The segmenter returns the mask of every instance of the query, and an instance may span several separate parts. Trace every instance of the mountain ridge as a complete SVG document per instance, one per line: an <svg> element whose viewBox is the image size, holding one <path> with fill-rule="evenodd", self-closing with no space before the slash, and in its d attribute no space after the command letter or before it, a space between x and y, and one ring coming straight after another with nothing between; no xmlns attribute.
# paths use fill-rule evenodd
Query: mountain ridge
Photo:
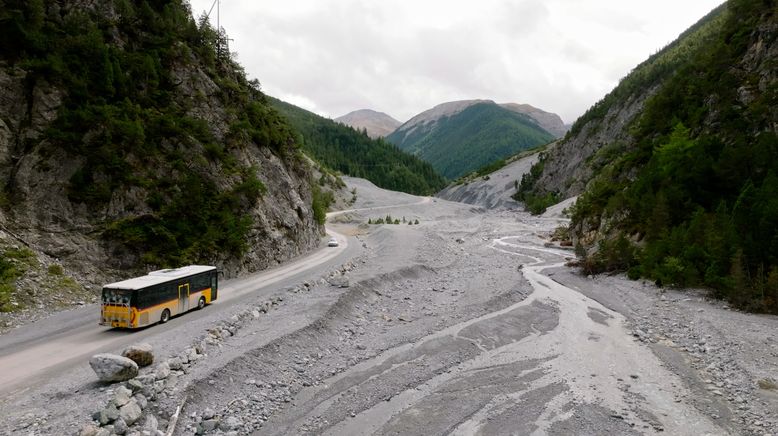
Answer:
<svg viewBox="0 0 778 436"><path fill-rule="evenodd" d="M549 142L554 139L553 135L539 126L536 120L525 114L505 108L489 100L464 100L440 104L413 117L388 136L387 140L395 144L401 149L416 155L429 162L442 174L450 179L455 179L496 160L506 158L526 149Z"/></svg>
<svg viewBox="0 0 778 436"><path fill-rule="evenodd" d="M365 178L383 188L420 195L429 195L441 189L445 184L443 178L426 162L401 150L380 138L374 139L350 127L280 100L270 97L271 104L288 119L291 125L295 127L301 136L298 140L302 145L303 149L324 166L351 176Z"/></svg>

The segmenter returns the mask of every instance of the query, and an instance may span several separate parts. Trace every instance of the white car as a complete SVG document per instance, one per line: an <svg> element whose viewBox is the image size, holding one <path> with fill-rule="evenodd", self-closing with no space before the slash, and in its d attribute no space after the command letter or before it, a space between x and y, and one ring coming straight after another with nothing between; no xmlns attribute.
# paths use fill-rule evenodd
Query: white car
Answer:
<svg viewBox="0 0 778 436"><path fill-rule="evenodd" d="M339 244L336 238L332 237L333 238L330 238L327 245L330 247L338 247L339 245Z"/></svg>

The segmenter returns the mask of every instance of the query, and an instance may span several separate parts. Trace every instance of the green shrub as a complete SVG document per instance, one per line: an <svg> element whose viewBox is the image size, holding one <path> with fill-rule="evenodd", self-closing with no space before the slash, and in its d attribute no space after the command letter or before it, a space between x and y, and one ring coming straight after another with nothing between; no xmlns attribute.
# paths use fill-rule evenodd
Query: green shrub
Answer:
<svg viewBox="0 0 778 436"><path fill-rule="evenodd" d="M47 270L49 275L60 276L64 275L64 271L62 266L57 264L50 264Z"/></svg>
<svg viewBox="0 0 778 436"><path fill-rule="evenodd" d="M314 185L312 191L313 196L312 207L316 222L322 225L326 222L326 214L329 207L334 201L334 194L330 191L323 191L318 186Z"/></svg>

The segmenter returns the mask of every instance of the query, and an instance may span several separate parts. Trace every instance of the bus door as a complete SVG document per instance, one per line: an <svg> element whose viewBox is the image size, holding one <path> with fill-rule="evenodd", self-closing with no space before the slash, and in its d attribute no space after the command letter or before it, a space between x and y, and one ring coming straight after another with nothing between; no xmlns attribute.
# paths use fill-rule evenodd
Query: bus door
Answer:
<svg viewBox="0 0 778 436"><path fill-rule="evenodd" d="M187 283L178 286L179 302L178 308L180 314L188 310L189 310L189 301L190 285Z"/></svg>

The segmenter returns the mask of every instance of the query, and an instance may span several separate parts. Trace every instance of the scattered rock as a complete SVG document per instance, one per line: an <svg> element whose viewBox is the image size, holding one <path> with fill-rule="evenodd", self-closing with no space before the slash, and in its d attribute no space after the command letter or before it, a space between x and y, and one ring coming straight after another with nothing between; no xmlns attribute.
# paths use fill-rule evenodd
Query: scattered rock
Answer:
<svg viewBox="0 0 778 436"><path fill-rule="evenodd" d="M132 391L124 386L119 386L121 387L117 388L114 394L114 404L118 407L123 406L129 402L132 395Z"/></svg>
<svg viewBox="0 0 778 436"><path fill-rule="evenodd" d="M112 354L105 353L95 355L90 359L89 364L95 372L100 380L104 382L114 382L125 381L133 378L138 375L138 367L137 363L130 359L125 357Z"/></svg>
<svg viewBox="0 0 778 436"><path fill-rule="evenodd" d="M85 424L81 429L79 433L79 436L96 436L99 430L95 425L91 424Z"/></svg>
<svg viewBox="0 0 778 436"><path fill-rule="evenodd" d="M130 389L133 393L137 392L143 389L144 385L144 383L140 380L138 379L141 377L137 377L130 380L126 383L126 387Z"/></svg>
<svg viewBox="0 0 778 436"><path fill-rule="evenodd" d="M118 409L114 403L110 402L106 407L99 412L97 419L101 425L105 426L110 423L119 418L120 414Z"/></svg>
<svg viewBox="0 0 778 436"><path fill-rule="evenodd" d="M172 370L181 370L182 368L182 363L181 359L177 357L174 357L167 360L169 368Z"/></svg>
<svg viewBox="0 0 778 436"><path fill-rule="evenodd" d="M143 430L150 432L153 436L159 428L159 424L157 419L154 415L150 414L147 416L143 426Z"/></svg>
<svg viewBox="0 0 778 436"><path fill-rule="evenodd" d="M243 422L238 418L234 416L230 416L223 420L219 424L219 429L226 431L231 431L239 429L243 426Z"/></svg>
<svg viewBox="0 0 778 436"><path fill-rule="evenodd" d="M169 362L163 362L158 365L157 366L155 370L157 380L162 380L167 378L170 374L170 367L168 363Z"/></svg>
<svg viewBox="0 0 778 436"><path fill-rule="evenodd" d="M135 400L131 400L131 401L123 406L119 410L119 418L123 420L127 425L132 425L141 417L142 411L141 409Z"/></svg>
<svg viewBox="0 0 778 436"><path fill-rule="evenodd" d="M139 367L143 367L151 365L154 360L153 349L151 345L147 343L143 343L128 347L122 352L122 356L126 357L136 362Z"/></svg>
<svg viewBox="0 0 778 436"><path fill-rule="evenodd" d="M204 432L208 432L212 431L216 428L219 423L217 420L213 419L207 419L209 420L204 420L200 425L202 429Z"/></svg>
<svg viewBox="0 0 778 436"><path fill-rule="evenodd" d="M119 435L124 435L129 429L128 425L126 423L123 419L120 418L113 423L114 427L113 432Z"/></svg>
<svg viewBox="0 0 778 436"><path fill-rule="evenodd" d="M141 409L142 411L146 408L148 401L146 397L142 393L138 393L133 397Z"/></svg>

